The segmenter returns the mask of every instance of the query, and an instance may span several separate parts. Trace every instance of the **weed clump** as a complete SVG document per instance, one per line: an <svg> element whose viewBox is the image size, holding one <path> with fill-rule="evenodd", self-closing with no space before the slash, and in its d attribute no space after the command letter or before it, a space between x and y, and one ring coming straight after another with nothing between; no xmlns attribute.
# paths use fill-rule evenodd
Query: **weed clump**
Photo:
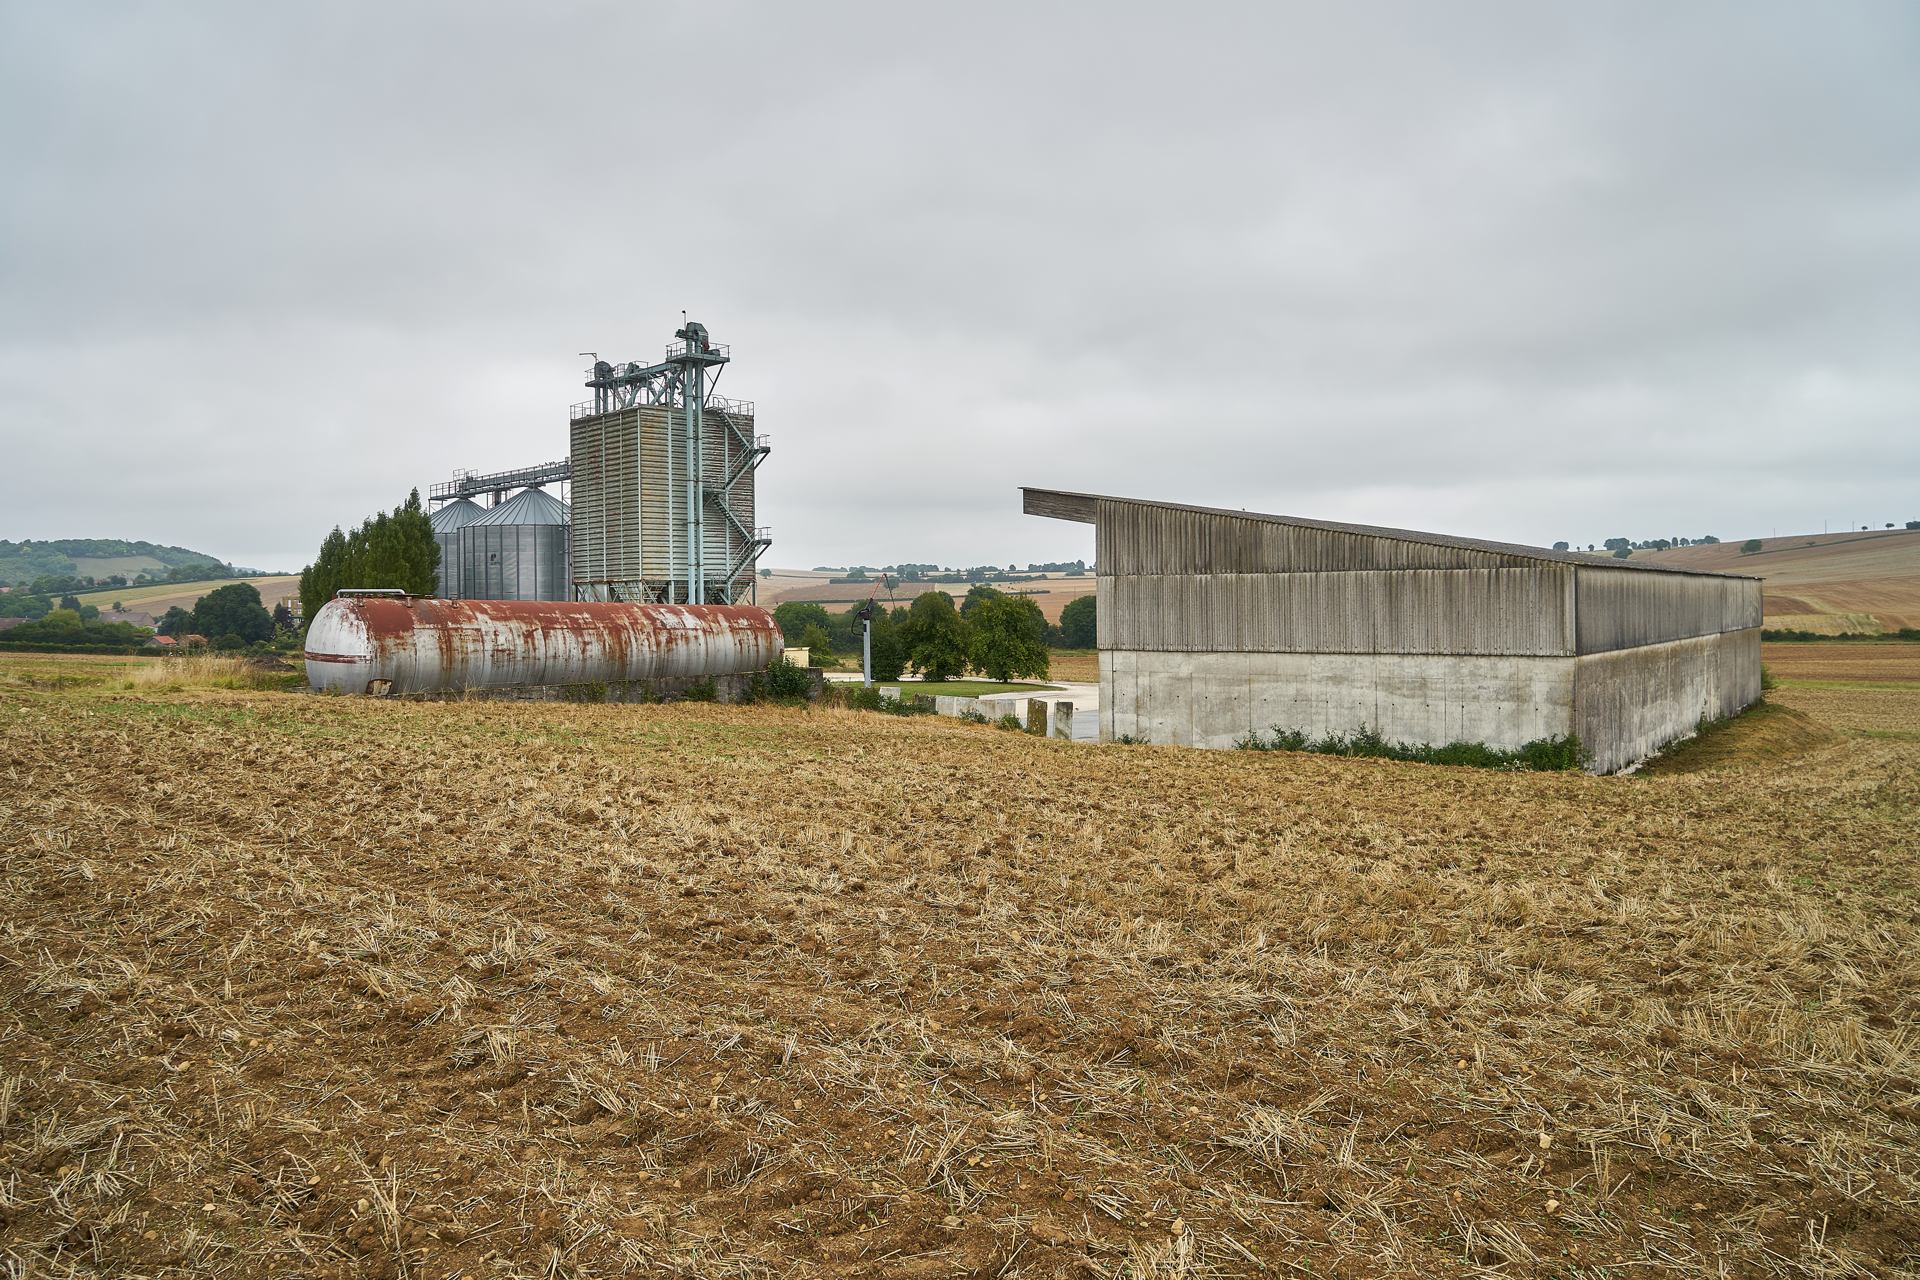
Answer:
<svg viewBox="0 0 1920 1280"><path fill-rule="evenodd" d="M173 692L191 688L257 690L289 688L299 682L298 672L259 665L242 658L207 655L193 655L182 657L167 657L133 670L122 683L123 688L148 692Z"/></svg>
<svg viewBox="0 0 1920 1280"><path fill-rule="evenodd" d="M875 711L900 716L928 715L935 713L931 699L911 699L903 697L890 698L883 696L878 688L856 686L845 689L844 703L849 709Z"/></svg>
<svg viewBox="0 0 1920 1280"><path fill-rule="evenodd" d="M1252 730L1235 744L1239 749L1261 751L1291 751L1340 756L1378 758L1445 765L1517 771L1568 771L1583 768L1589 756L1574 734L1532 740L1514 749L1498 748L1479 742L1455 742L1439 746L1390 740L1376 730L1363 725L1348 736L1332 732L1315 739L1301 729L1275 727L1268 736Z"/></svg>
<svg viewBox="0 0 1920 1280"><path fill-rule="evenodd" d="M812 681L806 669L783 661L775 663L765 671L752 674L742 698L743 702L768 702L791 705L803 704L809 700L812 690Z"/></svg>

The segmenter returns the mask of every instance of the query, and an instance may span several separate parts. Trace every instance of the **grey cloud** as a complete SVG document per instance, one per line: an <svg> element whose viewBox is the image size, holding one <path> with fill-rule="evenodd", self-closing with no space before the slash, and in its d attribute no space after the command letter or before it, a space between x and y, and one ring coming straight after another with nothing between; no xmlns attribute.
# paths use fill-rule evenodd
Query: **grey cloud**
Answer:
<svg viewBox="0 0 1920 1280"><path fill-rule="evenodd" d="M1821 518L1916 518L1920 240L1920 17L1898 4L1401 5L970 6L932 15L898 5L436 6L11 8L0 25L0 447L21 473L0 536L114 535L180 541L250 562L297 565L323 533L453 469L559 457L584 349L624 359L654 351L686 307L735 348L724 391L756 400L776 446L762 488L780 565L882 558L1001 560L1087 554L1085 530L1019 516L1016 484L1054 484L1529 540L1818 527Z"/></svg>

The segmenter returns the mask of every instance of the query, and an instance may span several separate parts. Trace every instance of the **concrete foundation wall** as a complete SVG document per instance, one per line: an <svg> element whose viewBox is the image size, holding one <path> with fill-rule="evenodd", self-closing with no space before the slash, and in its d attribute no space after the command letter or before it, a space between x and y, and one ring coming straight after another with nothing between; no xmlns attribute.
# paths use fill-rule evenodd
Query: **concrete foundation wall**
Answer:
<svg viewBox="0 0 1920 1280"><path fill-rule="evenodd" d="M1574 660L1573 727L1593 756L1591 768L1609 773L1642 759L1675 740L1692 734L1701 718L1717 719L1732 715L1757 700L1761 693L1760 630L1756 628L1582 656Z"/></svg>
<svg viewBox="0 0 1920 1280"><path fill-rule="evenodd" d="M1470 740L1508 748L1573 729L1574 658L1559 657L1369 654L1101 652L1101 739L1109 742L1125 734L1152 742L1219 748L1230 747L1249 732L1299 728L1313 735L1350 733L1365 724L1394 739L1437 744Z"/></svg>

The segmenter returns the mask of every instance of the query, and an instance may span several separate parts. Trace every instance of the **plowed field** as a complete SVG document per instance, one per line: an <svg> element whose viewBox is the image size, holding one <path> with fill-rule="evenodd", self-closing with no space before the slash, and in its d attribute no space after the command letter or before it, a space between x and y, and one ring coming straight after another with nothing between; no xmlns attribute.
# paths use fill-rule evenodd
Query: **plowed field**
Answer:
<svg viewBox="0 0 1920 1280"><path fill-rule="evenodd" d="M1784 758L1728 756L1706 771L1625 778L1506 774L1365 760L1058 743L947 720L763 708L368 702L291 693L129 685L122 665L7 656L0 664L0 1248L17 1275L322 1276L1895 1276L1920 1264L1920 741L1842 731ZM1862 726L1895 735L1918 729L1911 696ZM1810 718L1833 689L1786 687L1777 696Z"/></svg>

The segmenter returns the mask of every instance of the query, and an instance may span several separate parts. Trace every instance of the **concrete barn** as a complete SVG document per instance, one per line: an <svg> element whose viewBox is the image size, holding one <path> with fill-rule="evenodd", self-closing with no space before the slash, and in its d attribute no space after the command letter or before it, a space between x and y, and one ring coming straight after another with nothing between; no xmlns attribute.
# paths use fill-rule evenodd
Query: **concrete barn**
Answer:
<svg viewBox="0 0 1920 1280"><path fill-rule="evenodd" d="M1596 771L1613 772L1692 732L1700 719L1730 716L1760 696L1760 580L1418 532L1026 487L1025 513L1092 524L1095 530L1102 737L1227 748L1252 731L1299 728L1315 736L1370 726L1390 738L1433 745L1468 740L1509 748L1541 738L1577 733Z"/></svg>

